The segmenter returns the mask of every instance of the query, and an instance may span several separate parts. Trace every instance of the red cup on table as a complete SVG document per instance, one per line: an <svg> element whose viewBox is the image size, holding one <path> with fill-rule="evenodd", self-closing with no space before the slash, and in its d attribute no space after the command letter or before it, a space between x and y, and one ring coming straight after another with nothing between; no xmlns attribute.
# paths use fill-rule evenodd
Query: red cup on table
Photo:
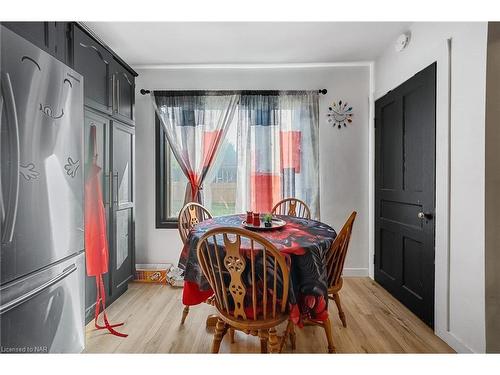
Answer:
<svg viewBox="0 0 500 375"><path fill-rule="evenodd" d="M253 213L253 225L257 227L260 227L260 214L258 213Z"/></svg>
<svg viewBox="0 0 500 375"><path fill-rule="evenodd" d="M252 224L253 222L253 212L251 211L247 211L246 214L246 224Z"/></svg>

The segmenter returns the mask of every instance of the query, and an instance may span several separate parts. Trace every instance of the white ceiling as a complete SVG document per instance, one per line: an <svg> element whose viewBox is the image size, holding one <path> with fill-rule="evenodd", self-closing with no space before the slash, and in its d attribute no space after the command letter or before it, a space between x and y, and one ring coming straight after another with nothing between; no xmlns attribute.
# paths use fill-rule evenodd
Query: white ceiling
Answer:
<svg viewBox="0 0 500 375"><path fill-rule="evenodd" d="M239 64L322 63L364 61L373 60L403 32L408 30L410 22L240 22L85 22L89 27L124 60L132 66L175 64Z"/></svg>

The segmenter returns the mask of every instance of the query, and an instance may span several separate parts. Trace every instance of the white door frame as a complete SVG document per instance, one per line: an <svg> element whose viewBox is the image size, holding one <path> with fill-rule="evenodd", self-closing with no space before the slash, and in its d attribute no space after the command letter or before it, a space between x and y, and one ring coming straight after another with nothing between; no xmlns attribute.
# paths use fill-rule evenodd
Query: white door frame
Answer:
<svg viewBox="0 0 500 375"><path fill-rule="evenodd" d="M443 40L433 52L428 54L429 59L424 61L421 66L414 74L437 61L436 95L436 166L435 195L436 199L435 218L435 291L434 328L435 334L441 338L458 352L471 352L473 351L460 341L450 330L450 208L451 134L451 75L452 63L451 59L452 43L452 37ZM369 166L369 276L374 280L375 217L374 203L375 181L375 143L374 116L375 94L374 63L370 67L370 97Z"/></svg>

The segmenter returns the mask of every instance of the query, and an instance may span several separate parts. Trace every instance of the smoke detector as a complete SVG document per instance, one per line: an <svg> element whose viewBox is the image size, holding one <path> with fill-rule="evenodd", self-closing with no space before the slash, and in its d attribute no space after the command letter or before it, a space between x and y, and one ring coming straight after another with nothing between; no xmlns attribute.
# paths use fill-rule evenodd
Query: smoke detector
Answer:
<svg viewBox="0 0 500 375"><path fill-rule="evenodd" d="M410 41L410 36L412 35L408 32L400 35L397 39L394 46L396 51L399 52L400 52L405 49L408 45Z"/></svg>

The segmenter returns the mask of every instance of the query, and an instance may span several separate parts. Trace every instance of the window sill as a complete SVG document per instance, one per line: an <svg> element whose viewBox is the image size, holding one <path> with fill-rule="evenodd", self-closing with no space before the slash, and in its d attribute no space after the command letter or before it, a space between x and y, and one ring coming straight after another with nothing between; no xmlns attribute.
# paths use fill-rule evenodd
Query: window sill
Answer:
<svg viewBox="0 0 500 375"><path fill-rule="evenodd" d="M156 224L156 229L177 229L178 227L178 221L176 220L169 221L171 220L167 221L157 221Z"/></svg>

